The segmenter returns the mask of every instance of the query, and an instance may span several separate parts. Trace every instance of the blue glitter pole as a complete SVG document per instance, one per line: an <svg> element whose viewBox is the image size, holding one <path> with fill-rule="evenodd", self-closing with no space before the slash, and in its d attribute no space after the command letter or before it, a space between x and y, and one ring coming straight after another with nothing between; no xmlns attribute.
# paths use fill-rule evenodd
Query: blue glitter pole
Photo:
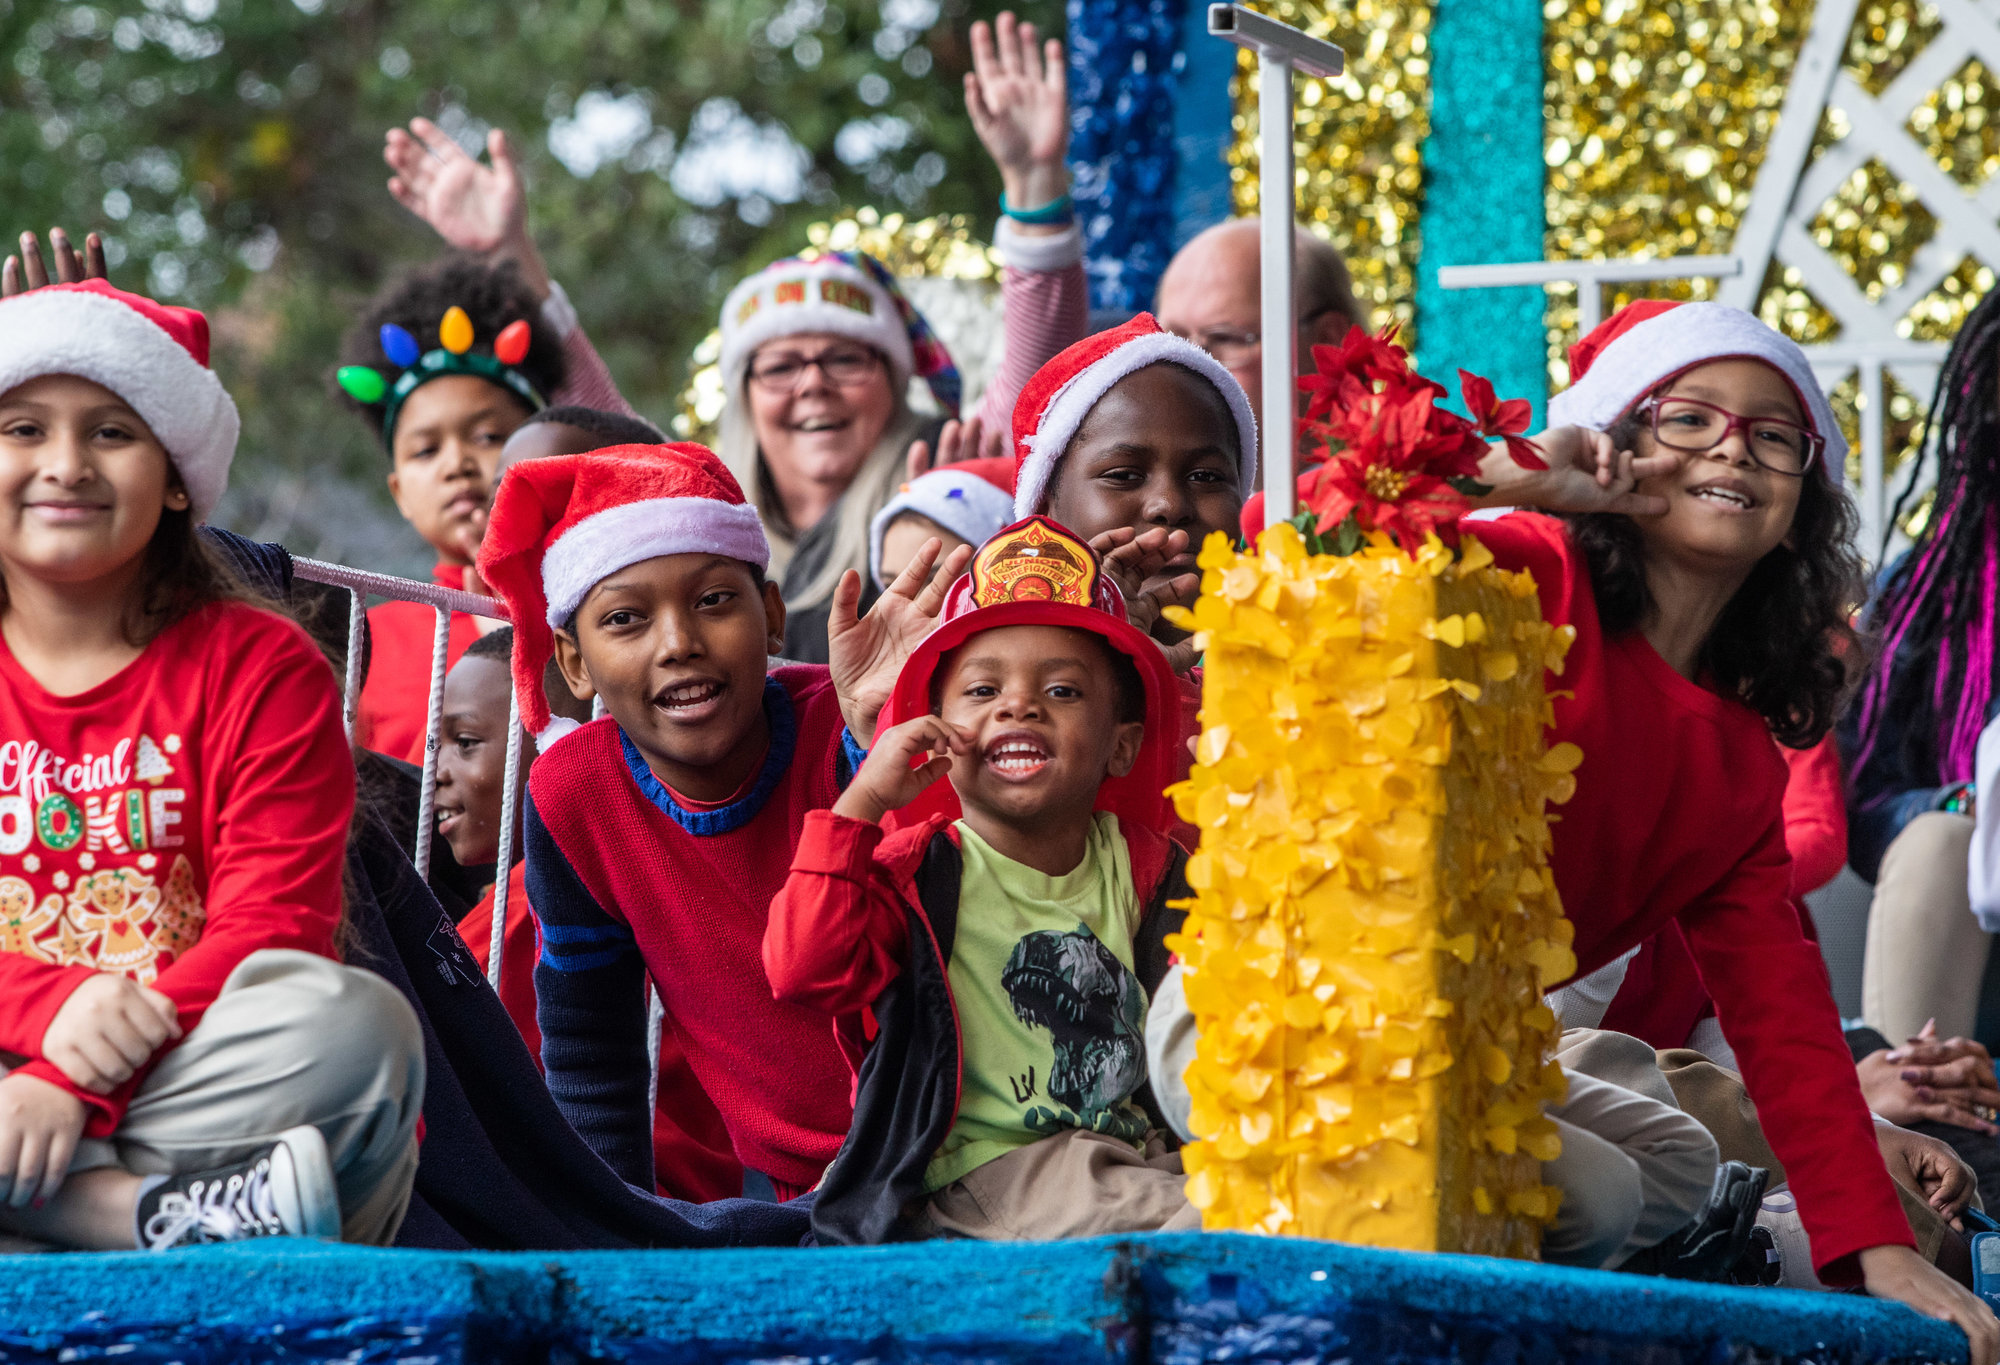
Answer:
<svg viewBox="0 0 2000 1365"><path fill-rule="evenodd" d="M1068 0L1067 39L1072 116L1070 157L1074 198L1083 232L1093 308L1150 309L1155 289L1174 246L1177 64L1186 0Z"/></svg>
<svg viewBox="0 0 2000 1365"><path fill-rule="evenodd" d="M1456 391L1454 371L1460 366L1491 379L1501 397L1529 397L1540 423L1547 387L1544 293L1538 286L1444 292L1436 283L1440 266L1538 260L1544 255L1542 7L1536 0L1439 0L1431 29L1431 132L1422 152L1426 183L1416 305L1422 369Z"/></svg>

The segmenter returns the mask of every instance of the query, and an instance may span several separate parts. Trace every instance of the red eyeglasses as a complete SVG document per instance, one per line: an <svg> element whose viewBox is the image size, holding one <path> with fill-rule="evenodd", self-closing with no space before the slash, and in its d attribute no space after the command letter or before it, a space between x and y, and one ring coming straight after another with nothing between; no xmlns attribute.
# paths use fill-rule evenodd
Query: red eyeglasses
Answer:
<svg viewBox="0 0 2000 1365"><path fill-rule="evenodd" d="M1816 432L1783 418L1747 417L1703 401L1679 397L1649 399L1638 411L1650 416L1652 435L1661 445L1680 451L1701 453L1716 448L1734 431L1743 430L1746 448L1756 464L1775 473L1798 478L1808 472L1824 450L1825 439Z"/></svg>

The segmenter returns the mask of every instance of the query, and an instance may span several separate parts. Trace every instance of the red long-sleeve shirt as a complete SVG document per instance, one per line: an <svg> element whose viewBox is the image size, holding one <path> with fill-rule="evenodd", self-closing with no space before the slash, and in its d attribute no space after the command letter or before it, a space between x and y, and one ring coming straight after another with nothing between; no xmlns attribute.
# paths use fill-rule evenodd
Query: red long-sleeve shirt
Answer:
<svg viewBox="0 0 2000 1365"><path fill-rule="evenodd" d="M1817 950L1803 935L1793 906L1783 807L1786 772L1761 717L1740 702L1707 690L1676 673L1638 632L1607 640L1599 625L1587 567L1560 521L1537 514L1517 513L1466 524L1505 567L1533 572L1546 620L1573 625L1577 633L1564 673L1549 684L1573 695L1556 699L1550 740L1574 742L1583 752L1575 796L1556 813L1552 861L1565 910L1575 925L1578 974L1589 973L1676 921L1708 988L1772 1147L1785 1166L1823 1278L1852 1278L1851 1254L1874 1245L1914 1243L1879 1152Z"/></svg>
<svg viewBox="0 0 2000 1365"><path fill-rule="evenodd" d="M218 603L198 610L158 635L134 662L98 686L68 698L47 693L0 642L0 1048L32 1058L22 1070L73 1092L92 1109L86 1133L101 1137L115 1130L140 1076L105 1097L81 1091L42 1057L42 1036L65 1000L93 971L120 972L173 998L182 1030L193 1030L233 969L254 950L285 947L331 956L340 911L345 838L354 802L354 773L330 666L298 625L241 603Z"/></svg>

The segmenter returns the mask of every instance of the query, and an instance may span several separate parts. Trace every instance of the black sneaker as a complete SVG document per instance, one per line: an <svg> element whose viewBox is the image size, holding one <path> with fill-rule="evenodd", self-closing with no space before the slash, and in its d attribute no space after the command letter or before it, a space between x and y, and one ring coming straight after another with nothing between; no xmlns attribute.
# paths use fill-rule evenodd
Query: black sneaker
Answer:
<svg viewBox="0 0 2000 1365"><path fill-rule="evenodd" d="M340 1233L340 1209L325 1139L310 1124L287 1131L243 1162L225 1167L167 1177L143 1189L135 1217L138 1247L160 1252L179 1247L279 1236L333 1239Z"/></svg>
<svg viewBox="0 0 2000 1365"><path fill-rule="evenodd" d="M1709 1282L1732 1281L1746 1258L1758 1263L1751 1273L1762 1272L1761 1258L1768 1248L1751 1249L1752 1238L1769 1172L1738 1161L1721 1163L1705 1205L1690 1222L1655 1246L1640 1251L1616 1268L1622 1271Z"/></svg>

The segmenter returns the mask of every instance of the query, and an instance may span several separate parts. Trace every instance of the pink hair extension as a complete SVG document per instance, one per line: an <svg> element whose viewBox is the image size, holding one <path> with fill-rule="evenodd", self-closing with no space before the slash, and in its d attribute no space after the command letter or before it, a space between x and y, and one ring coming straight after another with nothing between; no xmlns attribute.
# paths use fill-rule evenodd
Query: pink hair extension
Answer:
<svg viewBox="0 0 2000 1365"><path fill-rule="evenodd" d="M1983 729L1992 692L1996 590L2000 585L2000 563L1996 563L1994 540L1996 532L1995 509L1989 506L1983 519L1984 545L1981 579L1981 606L1966 641L1964 677L1959 703L1940 756L1942 772L1948 781L1964 781L1972 779L1978 736Z"/></svg>

